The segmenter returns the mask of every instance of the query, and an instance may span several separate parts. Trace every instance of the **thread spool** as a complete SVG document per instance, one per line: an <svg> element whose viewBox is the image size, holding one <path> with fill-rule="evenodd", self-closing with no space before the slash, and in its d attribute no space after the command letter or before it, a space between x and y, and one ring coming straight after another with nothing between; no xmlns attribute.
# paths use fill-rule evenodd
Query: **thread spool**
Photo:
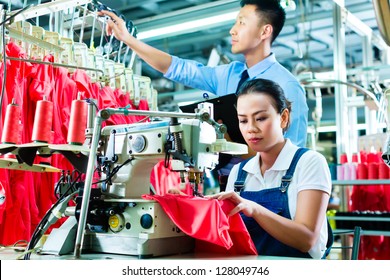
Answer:
<svg viewBox="0 0 390 280"><path fill-rule="evenodd" d="M6 113L4 122L4 126L2 134L1 142L4 144L15 144L19 142L19 137L20 127L19 123L20 113L20 107L16 104L14 99L13 99L11 104L7 105Z"/></svg>
<svg viewBox="0 0 390 280"><path fill-rule="evenodd" d="M337 165L337 179L340 180L345 180L349 179L348 173L349 174L348 170L346 170L345 165L348 161L347 155L344 153L340 155L340 163L341 164Z"/></svg>
<svg viewBox="0 0 390 280"><path fill-rule="evenodd" d="M346 154L344 152L340 157L340 162L342 167L341 167L343 171L343 180L352 180L351 172L354 170L351 170L351 164L348 162L348 158ZM355 173L356 173L356 168L355 171L354 169Z"/></svg>
<svg viewBox="0 0 390 280"><path fill-rule="evenodd" d="M359 153L360 157L360 162L363 163L367 163L367 153L363 150L362 149Z"/></svg>
<svg viewBox="0 0 390 280"><path fill-rule="evenodd" d="M372 162L368 163L368 179L378 179L378 163L376 162Z"/></svg>
<svg viewBox="0 0 390 280"><path fill-rule="evenodd" d="M68 144L78 145L82 145L85 140L85 131L87 123L88 104L85 101L77 99L72 101L70 119L67 140Z"/></svg>
<svg viewBox="0 0 390 280"><path fill-rule="evenodd" d="M344 152L342 155L341 153L340 160L340 164L343 164L348 163L348 158L346 154Z"/></svg>
<svg viewBox="0 0 390 280"><path fill-rule="evenodd" d="M48 143L51 138L51 134L53 115L53 102L46 100L46 98L44 95L44 99L37 102L34 121L32 136L32 141L37 142L44 142Z"/></svg>
<svg viewBox="0 0 390 280"><path fill-rule="evenodd" d="M343 165L340 165L340 164L336 166L337 178L337 180L344 180L344 170Z"/></svg>
<svg viewBox="0 0 390 280"><path fill-rule="evenodd" d="M364 180L368 178L368 173L367 164L365 163L359 163L357 167L357 179L360 180Z"/></svg>
<svg viewBox="0 0 390 280"><path fill-rule="evenodd" d="M352 162L347 165L349 165L350 173L350 180L356 180L357 178L357 170L358 160L358 156L355 152L352 156Z"/></svg>
<svg viewBox="0 0 390 280"><path fill-rule="evenodd" d="M389 175L390 175L389 172L389 167L383 162L379 162L379 166L378 177L380 179L388 179L390 178Z"/></svg>

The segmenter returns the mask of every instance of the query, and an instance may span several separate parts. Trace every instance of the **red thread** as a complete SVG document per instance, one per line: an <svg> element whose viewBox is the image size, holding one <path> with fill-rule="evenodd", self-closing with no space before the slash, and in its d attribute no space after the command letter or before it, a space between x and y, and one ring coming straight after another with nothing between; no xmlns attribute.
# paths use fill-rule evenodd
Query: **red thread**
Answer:
<svg viewBox="0 0 390 280"><path fill-rule="evenodd" d="M49 143L51 139L51 135L53 115L53 102L46 100L41 100L37 102L37 105L35 115L33 129L32 137L32 141L37 142L44 142Z"/></svg>
<svg viewBox="0 0 390 280"><path fill-rule="evenodd" d="M87 123L87 112L88 108L86 102L82 100L72 100L71 111L69 127L67 139L68 144L72 144L81 145L85 142L85 131Z"/></svg>
<svg viewBox="0 0 390 280"><path fill-rule="evenodd" d="M376 162L369 162L368 165L368 179L378 179L378 168L379 170L378 163Z"/></svg>
<svg viewBox="0 0 390 280"><path fill-rule="evenodd" d="M358 163L357 174L357 179L362 180L367 179L368 177L368 168L366 163L360 163L359 165Z"/></svg>
<svg viewBox="0 0 390 280"><path fill-rule="evenodd" d="M2 143L13 144L17 144L19 141L19 133L20 127L19 123L20 113L20 108L16 103L15 105L14 100L12 103L7 105L6 113L5 117L4 124L1 141Z"/></svg>
<svg viewBox="0 0 390 280"><path fill-rule="evenodd" d="M378 178L381 179L389 179L389 167L383 162L379 162L379 167Z"/></svg>
<svg viewBox="0 0 390 280"><path fill-rule="evenodd" d="M340 157L340 164L348 163L348 159L346 154L344 152Z"/></svg>

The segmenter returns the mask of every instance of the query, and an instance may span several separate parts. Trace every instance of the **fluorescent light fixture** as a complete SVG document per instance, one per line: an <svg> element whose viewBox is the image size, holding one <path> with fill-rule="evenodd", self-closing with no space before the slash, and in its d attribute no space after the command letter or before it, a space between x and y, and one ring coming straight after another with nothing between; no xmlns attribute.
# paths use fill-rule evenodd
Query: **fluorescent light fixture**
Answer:
<svg viewBox="0 0 390 280"><path fill-rule="evenodd" d="M236 19L238 11L236 11L200 19L199 19L181 23L159 28L152 29L147 31L139 32L137 38L141 40L146 39L158 37L165 37L168 35L176 35L186 33L194 32L207 27L217 26L217 25L231 21Z"/></svg>
<svg viewBox="0 0 390 280"><path fill-rule="evenodd" d="M318 133L336 132L337 128L338 127L334 125L331 125L327 126L321 126L316 129ZM357 124L356 127L357 130L366 130L367 128L367 124ZM378 123L378 128L386 128L386 125L384 123L380 123L379 125Z"/></svg>

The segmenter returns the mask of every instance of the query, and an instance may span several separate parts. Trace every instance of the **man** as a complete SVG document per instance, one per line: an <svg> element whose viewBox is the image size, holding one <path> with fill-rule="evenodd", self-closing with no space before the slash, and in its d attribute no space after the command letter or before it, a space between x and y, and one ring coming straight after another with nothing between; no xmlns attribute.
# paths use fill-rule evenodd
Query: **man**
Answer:
<svg viewBox="0 0 390 280"><path fill-rule="evenodd" d="M100 12L111 17L107 25L107 34L112 34L131 48L142 59L152 67L163 73L166 78L193 88L204 90L221 96L237 92L240 80L251 80L255 78L269 79L278 83L284 91L288 100L292 101L291 124L285 134L295 145L302 147L306 145L308 109L304 90L294 76L276 60L275 56L271 51L271 45L282 29L285 21L285 12L278 0L241 0L241 7L235 23L230 31L232 42L231 52L238 54L243 54L245 58L245 63L236 61L226 65L221 65L214 67L207 67L195 61L182 59L159 50L140 41L129 34L123 21L113 13L106 11Z"/></svg>

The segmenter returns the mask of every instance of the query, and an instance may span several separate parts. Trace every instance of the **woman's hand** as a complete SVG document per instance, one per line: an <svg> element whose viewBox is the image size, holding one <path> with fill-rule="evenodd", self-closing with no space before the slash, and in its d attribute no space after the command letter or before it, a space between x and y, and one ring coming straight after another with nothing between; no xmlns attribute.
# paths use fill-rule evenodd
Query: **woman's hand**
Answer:
<svg viewBox="0 0 390 280"><path fill-rule="evenodd" d="M173 189L169 189L168 192L169 194L182 195L187 195L187 194L183 192L178 189L172 188Z"/></svg>
<svg viewBox="0 0 390 280"><path fill-rule="evenodd" d="M125 41L127 39L132 37L132 36L129 32L126 27L126 22L121 18L114 13L106 10L103 10L98 13L100 16L107 15L110 19L107 20L106 30L106 34L109 36L113 34L115 38L121 41Z"/></svg>
<svg viewBox="0 0 390 280"><path fill-rule="evenodd" d="M259 210L261 206L258 204L252 201L245 199L240 196L235 192L231 191L232 192L222 192L211 197L220 200L230 200L235 205L236 205L228 215L232 216L237 213L241 212L245 214L245 215L249 217L253 217Z"/></svg>

